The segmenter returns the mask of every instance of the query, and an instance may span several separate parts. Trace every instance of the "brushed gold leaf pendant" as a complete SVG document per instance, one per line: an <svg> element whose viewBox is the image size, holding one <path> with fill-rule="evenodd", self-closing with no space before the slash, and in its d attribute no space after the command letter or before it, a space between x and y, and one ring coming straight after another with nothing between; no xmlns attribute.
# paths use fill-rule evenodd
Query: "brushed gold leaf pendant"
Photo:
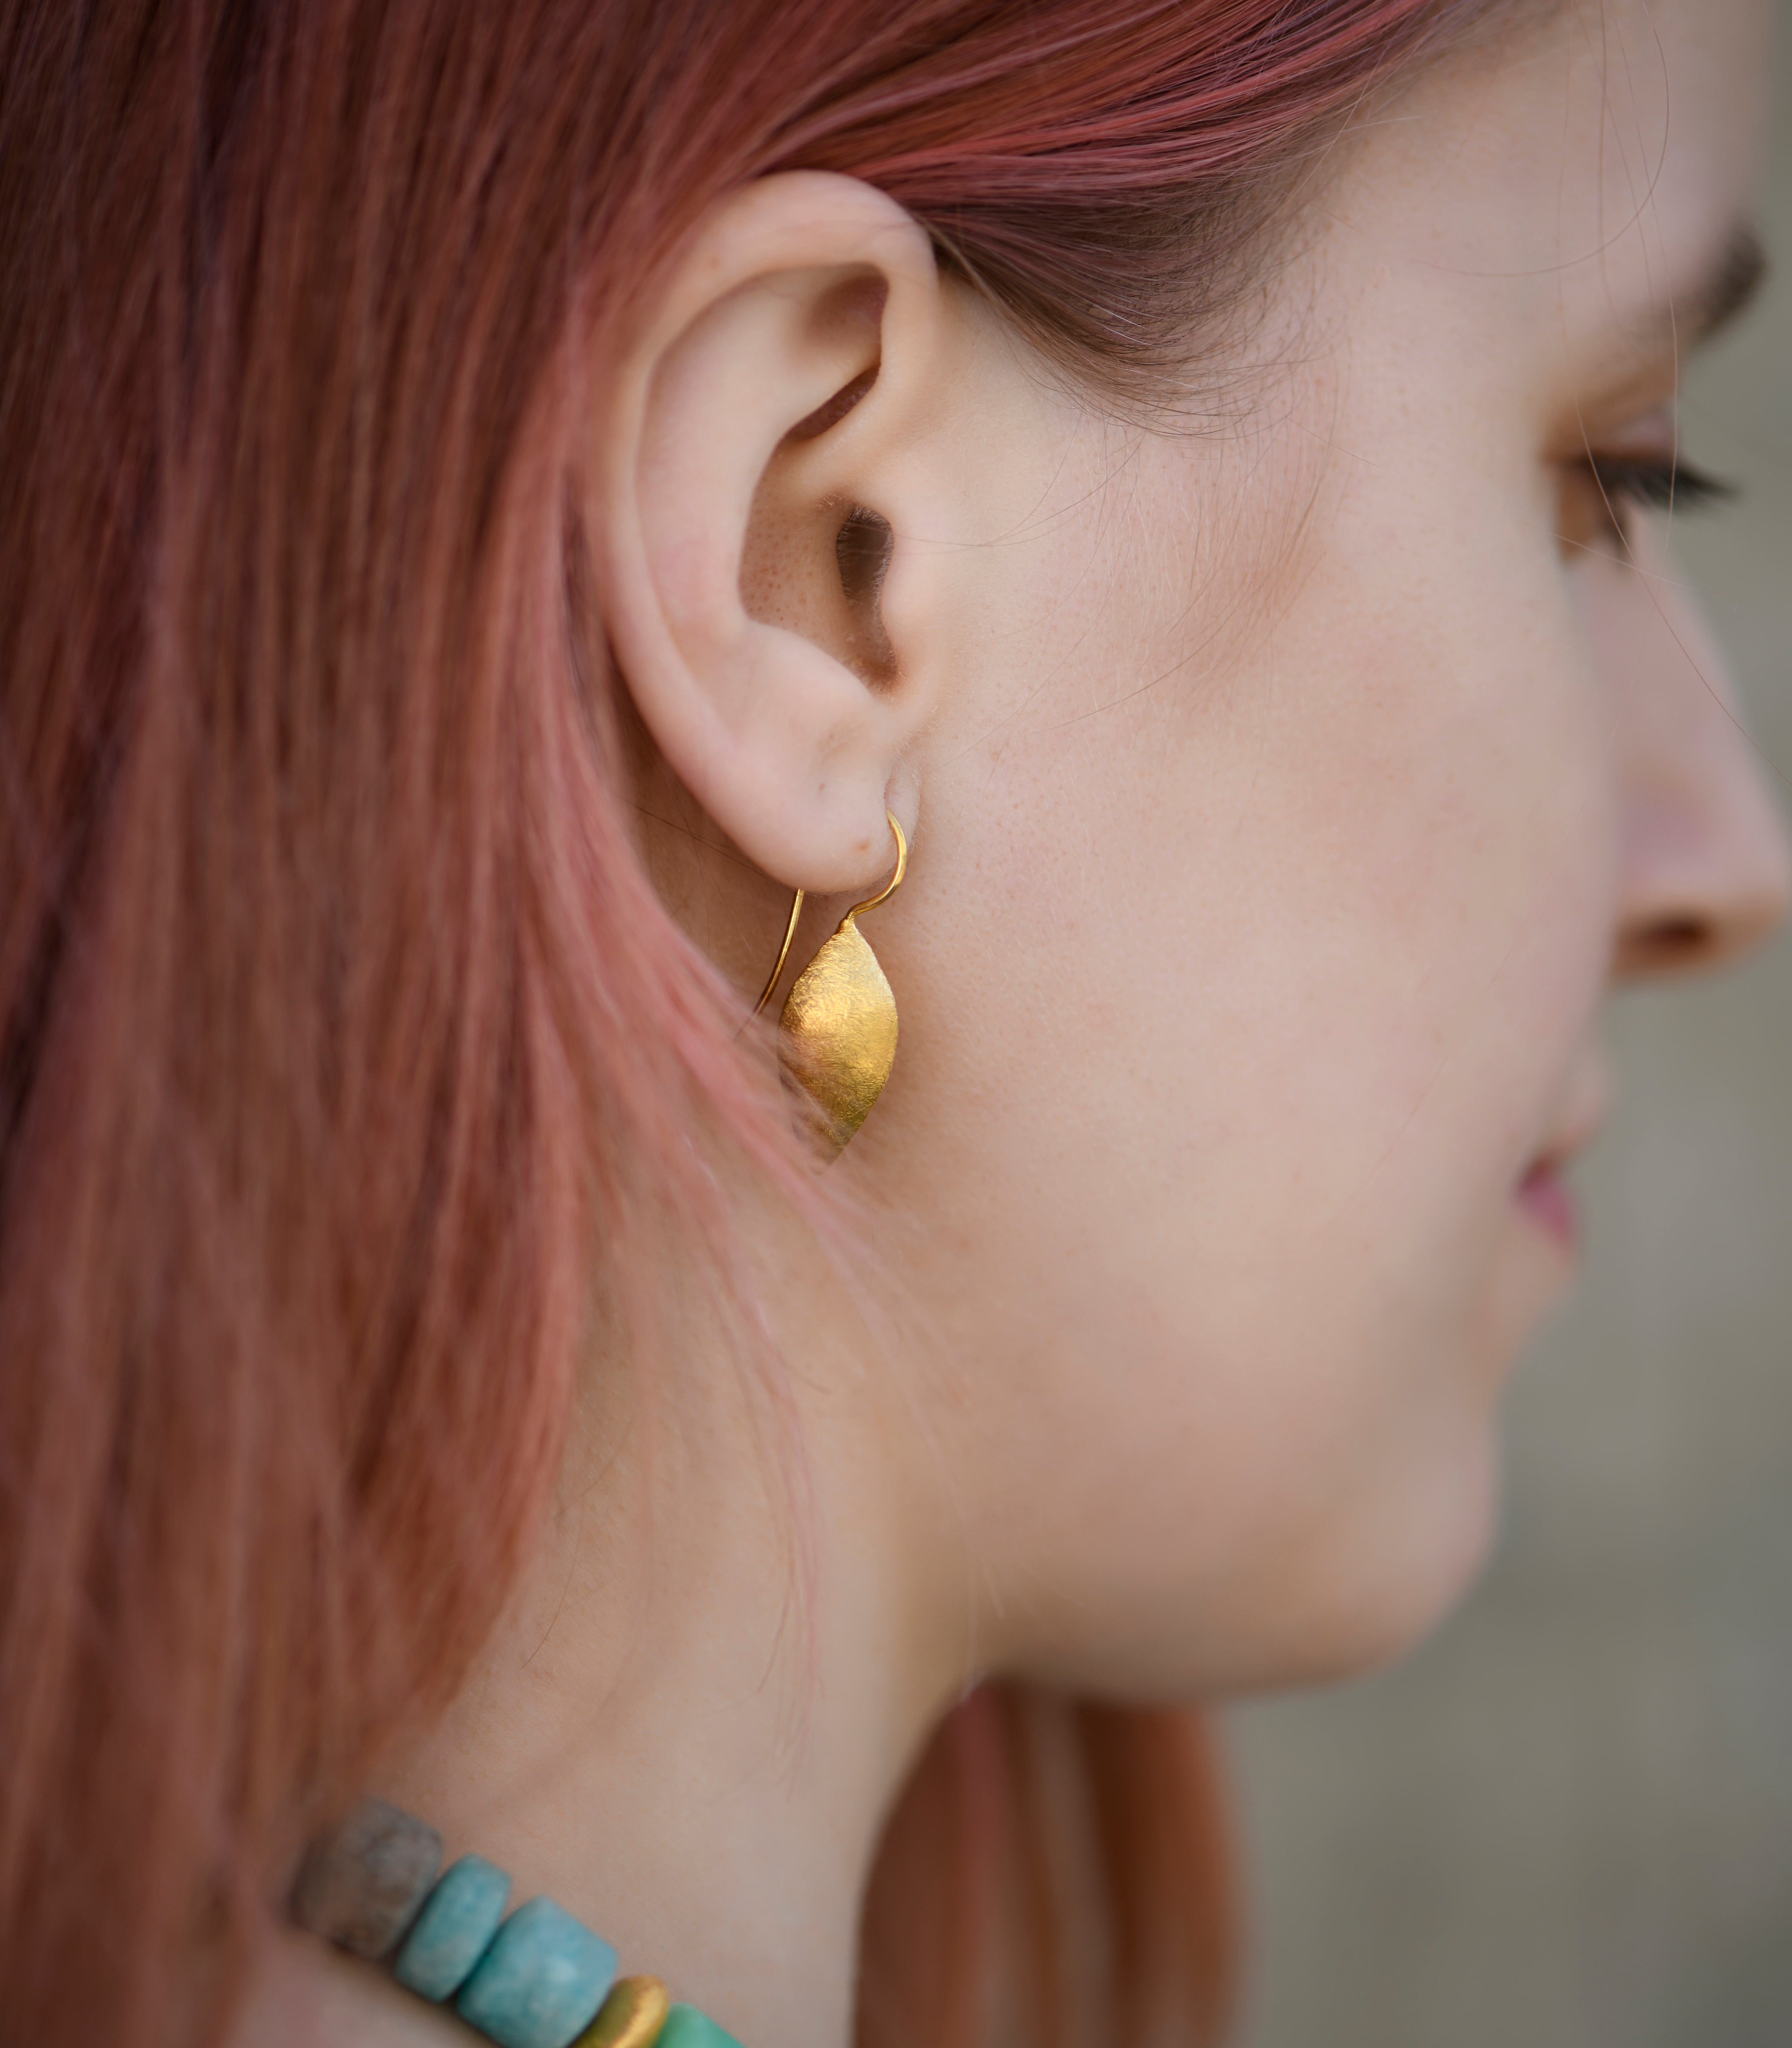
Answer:
<svg viewBox="0 0 1792 2048"><path fill-rule="evenodd" d="M779 1054L782 1075L809 1111L808 1120L830 1164L856 1134L880 1096L893 1066L898 1030L894 993L873 951L855 925L856 917L886 901L905 878L907 857L906 838L893 812L886 812L898 852L894 873L881 891L852 908L795 983L780 1015ZM805 891L796 889L781 950L753 1014L762 1014L781 978L801 914Z"/></svg>
<svg viewBox="0 0 1792 2048"><path fill-rule="evenodd" d="M856 911L849 913L794 983L781 1014L780 1065L785 1078L812 1107L817 1136L836 1157L862 1126L888 1080L897 1047L898 1015L893 992L873 950L855 925Z"/></svg>

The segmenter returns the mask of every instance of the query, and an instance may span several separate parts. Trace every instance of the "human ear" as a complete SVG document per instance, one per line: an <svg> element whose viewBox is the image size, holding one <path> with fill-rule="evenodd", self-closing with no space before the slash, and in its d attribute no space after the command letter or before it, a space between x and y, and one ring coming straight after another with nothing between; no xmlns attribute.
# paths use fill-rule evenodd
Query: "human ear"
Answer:
<svg viewBox="0 0 1792 2048"><path fill-rule="evenodd" d="M642 720L670 768L744 854L782 883L824 893L860 886L888 867L891 841L885 812L901 766L930 708L939 673L937 591L947 551L917 547L910 537L929 531L941 485L931 449L946 304L928 238L908 214L873 188L837 175L801 173L762 179L720 201L686 245L623 358L597 431L592 524L606 626Z"/></svg>

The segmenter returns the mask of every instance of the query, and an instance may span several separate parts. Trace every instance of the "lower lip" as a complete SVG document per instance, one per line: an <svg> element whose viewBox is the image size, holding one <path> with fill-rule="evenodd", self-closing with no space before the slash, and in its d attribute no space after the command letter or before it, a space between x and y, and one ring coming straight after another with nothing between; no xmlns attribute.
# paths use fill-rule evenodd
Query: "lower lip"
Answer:
<svg viewBox="0 0 1792 2048"><path fill-rule="evenodd" d="M1526 1174L1516 1191L1519 1204L1545 1234L1570 1253L1577 1250L1581 1241L1580 1216L1575 1198L1554 1167L1539 1166Z"/></svg>

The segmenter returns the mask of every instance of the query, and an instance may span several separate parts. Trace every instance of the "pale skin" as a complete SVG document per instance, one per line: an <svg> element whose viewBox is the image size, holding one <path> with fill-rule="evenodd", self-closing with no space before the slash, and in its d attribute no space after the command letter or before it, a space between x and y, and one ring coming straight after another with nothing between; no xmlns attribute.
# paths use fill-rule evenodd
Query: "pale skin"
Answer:
<svg viewBox="0 0 1792 2048"><path fill-rule="evenodd" d="M700 1315L677 1332L649 1461L629 1374L595 1360L553 1527L514 1611L448 1721L381 1788L579 1914L756 2048L840 2048L848 2040L856 1912L882 1815L937 1716L979 1676L1011 1672L1125 1699L1193 1700L1353 1671L1409 1643L1459 1592L1489 1542L1499 1391L1574 1264L1559 1172L1604 1113L1598 1014L1615 979L1718 965L1759 943L1786 909L1787 849L1716 651L1667 554L1667 518L1623 507L1619 539L1584 461L1670 457L1678 363L1735 297L1760 138L1766 10L1754 0L1618 1L1457 57L1375 113L1312 193L1222 405L1193 392L1180 425L1127 424L1048 373L986 305L937 273L924 235L882 195L832 177L770 179L716 210L651 308L581 458L611 632L657 758L640 794L647 849L669 902L751 1002L774 952L791 886L820 892L797 959L890 867L887 803L910 832L910 879L864 925L898 995L902 1046L887 1094L836 1171L884 1222L875 1325L796 1224L768 1203L751 1225L801 1427L802 1494ZM297 1936L270 1965L239 2038L394 2044L471 2038L453 2021ZM894 545L880 594L843 592L832 539L854 503L888 521ZM820 433L785 438L837 391L875 368L867 394Z"/></svg>

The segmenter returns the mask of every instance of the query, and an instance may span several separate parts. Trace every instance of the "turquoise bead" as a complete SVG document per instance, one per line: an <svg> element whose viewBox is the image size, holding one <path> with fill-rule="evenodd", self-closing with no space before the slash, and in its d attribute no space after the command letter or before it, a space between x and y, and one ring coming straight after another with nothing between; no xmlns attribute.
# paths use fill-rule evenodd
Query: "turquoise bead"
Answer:
<svg viewBox="0 0 1792 2048"><path fill-rule="evenodd" d="M418 1995L440 2003L452 1997L469 1977L496 1933L508 1901L511 1881L508 1874L476 1855L459 1859L436 1883L393 1965L398 1980Z"/></svg>
<svg viewBox="0 0 1792 2048"><path fill-rule="evenodd" d="M668 2018L655 2048L742 2048L735 2038L698 2010L688 2005L675 2003L671 2007Z"/></svg>
<svg viewBox="0 0 1792 2048"><path fill-rule="evenodd" d="M527 1902L500 1926L456 2002L460 2016L506 2048L566 2048L597 2014L615 1976L617 1954L610 1945L550 1899L541 1896Z"/></svg>

